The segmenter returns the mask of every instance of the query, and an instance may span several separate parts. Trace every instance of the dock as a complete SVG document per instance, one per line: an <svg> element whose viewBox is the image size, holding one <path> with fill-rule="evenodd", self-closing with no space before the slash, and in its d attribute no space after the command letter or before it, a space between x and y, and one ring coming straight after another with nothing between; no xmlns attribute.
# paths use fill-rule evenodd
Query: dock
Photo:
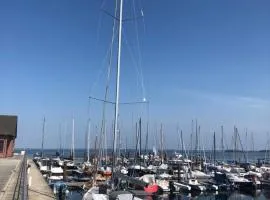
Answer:
<svg viewBox="0 0 270 200"><path fill-rule="evenodd" d="M28 159L28 164L32 166L28 169L28 199L31 200L50 200L55 199L55 197L52 190L48 185L48 184L35 164L31 159Z"/></svg>
<svg viewBox="0 0 270 200"><path fill-rule="evenodd" d="M22 163L23 156L12 156L14 157L6 158L0 158L0 187L1 191L0 196L0 200L10 200L14 198L16 194L16 188L20 174L20 171Z"/></svg>
<svg viewBox="0 0 270 200"><path fill-rule="evenodd" d="M16 155L9 158L0 158L0 200L11 200L15 199L30 200L50 200L55 199L52 189L48 185L46 181L34 163L31 159L27 159L25 155Z"/></svg>

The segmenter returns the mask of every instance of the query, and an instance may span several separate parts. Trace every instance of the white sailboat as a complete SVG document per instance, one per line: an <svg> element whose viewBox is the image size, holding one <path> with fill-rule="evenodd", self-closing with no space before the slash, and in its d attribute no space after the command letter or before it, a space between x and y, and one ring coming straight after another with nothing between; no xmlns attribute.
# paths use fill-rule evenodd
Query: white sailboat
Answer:
<svg viewBox="0 0 270 200"><path fill-rule="evenodd" d="M119 11L119 22L118 41L118 45L117 64L117 68L116 87L115 108L114 123L114 131L113 154L113 165L112 172L114 172L114 168L116 163L116 158L115 158L117 142L118 121L119 105L119 100L120 80L120 75L121 57L122 37L122 32L123 12L123 0L120 0ZM87 193L83 196L83 200L98 200L109 199L109 196L106 194L100 194L97 187L94 185L94 187L90 188Z"/></svg>
<svg viewBox="0 0 270 200"><path fill-rule="evenodd" d="M88 122L87 137L87 159L83 164L83 168L86 168L92 166L91 162L90 161L90 138L91 126L91 122L89 118Z"/></svg>

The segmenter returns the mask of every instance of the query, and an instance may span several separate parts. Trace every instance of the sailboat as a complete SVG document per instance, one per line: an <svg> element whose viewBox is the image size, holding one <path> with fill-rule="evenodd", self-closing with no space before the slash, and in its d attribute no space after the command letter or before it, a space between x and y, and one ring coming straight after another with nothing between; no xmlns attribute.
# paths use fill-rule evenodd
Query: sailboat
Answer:
<svg viewBox="0 0 270 200"><path fill-rule="evenodd" d="M122 20L123 14L123 0L120 0L120 6L119 4L120 9L119 16L119 24L118 41L118 45L117 64L117 68L116 87L115 108L114 127L113 156L113 166L115 166L116 161L115 157L117 140L118 122L119 103L119 99L120 79L120 73L121 59L121 55L122 35L122 24L123 18ZM101 190L101 189L94 181L93 186L93 187L89 189L85 195L83 196L83 200L98 199L109 199L109 197L107 194L107 190ZM116 7L115 12L117 9ZM114 22L115 24L115 19Z"/></svg>
<svg viewBox="0 0 270 200"><path fill-rule="evenodd" d="M32 160L37 163L37 165L39 168L42 174L46 176L50 171L50 160L49 158L45 158L44 155L44 143L45 129L45 125L46 121L44 116L43 120L42 131L42 140L41 155L40 157L36 157Z"/></svg>
<svg viewBox="0 0 270 200"><path fill-rule="evenodd" d="M87 135L87 159L83 164L83 168L86 169L84 168L88 168L93 165L91 164L90 159L90 136L91 126L91 122L89 118L88 122Z"/></svg>
<svg viewBox="0 0 270 200"><path fill-rule="evenodd" d="M116 152L118 135L119 127L118 129L119 123L118 124L119 112L119 104L120 82L120 77L121 57L122 37L122 33L123 11L123 0L120 0L119 5L119 17L114 17L114 26L116 22L116 18L119 23L118 38L118 42L117 63L117 68L116 85L115 106L114 118L113 145L113 154L112 159L113 157L112 168L112 181L111 186L112 192L109 194L107 189L108 185L98 186L94 181L93 183L93 187L89 189L85 195L83 196L83 200L102 199L109 199L110 195L110 199L140 199L138 198L134 198L133 194L127 191L117 191L117 185L115 181L117 178L116 162L117 162L116 156L117 150ZM115 11L115 15L116 15L118 7L116 5Z"/></svg>
<svg viewBox="0 0 270 200"><path fill-rule="evenodd" d="M72 132L71 145L70 156L68 158L64 158L62 161L62 159L58 159L58 166L59 164L62 168L71 169L69 170L77 169L77 166L75 164L75 121L73 117L72 122Z"/></svg>

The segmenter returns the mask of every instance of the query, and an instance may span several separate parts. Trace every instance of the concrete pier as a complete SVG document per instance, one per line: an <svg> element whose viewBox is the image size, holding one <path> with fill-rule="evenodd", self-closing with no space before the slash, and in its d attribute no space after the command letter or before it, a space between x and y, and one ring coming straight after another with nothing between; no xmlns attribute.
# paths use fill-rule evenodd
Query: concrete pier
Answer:
<svg viewBox="0 0 270 200"><path fill-rule="evenodd" d="M1 158L0 161L0 189L1 191L0 196L0 200L12 200L15 191L16 185L19 175L22 158L22 156L14 156L10 158Z"/></svg>
<svg viewBox="0 0 270 200"><path fill-rule="evenodd" d="M34 162L30 159L28 159L28 163L32 166L28 169L28 196L29 200L50 200L55 199L52 189L49 187L46 181L36 166Z"/></svg>

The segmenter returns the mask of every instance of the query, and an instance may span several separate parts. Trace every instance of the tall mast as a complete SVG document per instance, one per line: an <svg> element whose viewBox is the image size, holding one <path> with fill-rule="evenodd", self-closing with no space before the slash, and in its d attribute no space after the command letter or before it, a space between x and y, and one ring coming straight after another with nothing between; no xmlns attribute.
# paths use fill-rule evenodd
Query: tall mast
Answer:
<svg viewBox="0 0 270 200"><path fill-rule="evenodd" d="M191 153L191 159L193 154L193 152L192 154L193 148L193 140L192 142L193 138L193 132L194 124L193 126L193 121L192 119L191 133L191 147L190 151L191 149L190 155Z"/></svg>
<svg viewBox="0 0 270 200"><path fill-rule="evenodd" d="M42 146L41 157L45 156L44 155L44 142L45 128L45 116L43 120L42 134Z"/></svg>
<svg viewBox="0 0 270 200"><path fill-rule="evenodd" d="M247 164L247 159L244 149L240 136L240 135L237 128L236 127L237 138L239 139L239 143L241 147L242 152L244 156L245 161ZM239 159L240 159L240 158L239 157Z"/></svg>
<svg viewBox="0 0 270 200"><path fill-rule="evenodd" d="M181 143L182 151L182 155L184 155L184 147L183 138L182 129L181 131Z"/></svg>
<svg viewBox="0 0 270 200"><path fill-rule="evenodd" d="M158 128L156 124L155 130L156 128L155 133L155 148L158 149L159 149L158 138Z"/></svg>
<svg viewBox="0 0 270 200"><path fill-rule="evenodd" d="M147 129L146 136L145 149L145 155L147 153L148 147L148 141L149 127L149 122L147 122Z"/></svg>
<svg viewBox="0 0 270 200"><path fill-rule="evenodd" d="M237 145L237 137L236 128L234 125L234 162L236 162L236 158L237 159L236 157Z"/></svg>
<svg viewBox="0 0 270 200"><path fill-rule="evenodd" d="M105 124L104 129L104 144L105 158L105 163L107 166L107 159L108 161L107 157L108 159L107 152L107 127Z"/></svg>
<svg viewBox="0 0 270 200"><path fill-rule="evenodd" d="M195 156L197 156L198 146L198 129L197 120L196 118L195 126L196 130L195 128Z"/></svg>
<svg viewBox="0 0 270 200"><path fill-rule="evenodd" d="M140 143L139 150L139 155L141 158L142 150L141 142L142 140L142 136L141 132L142 134L141 121L141 117L139 120L139 145Z"/></svg>
<svg viewBox="0 0 270 200"><path fill-rule="evenodd" d="M255 150L254 145L255 147L254 143L254 140L253 133L252 131L252 149L253 153Z"/></svg>
<svg viewBox="0 0 270 200"><path fill-rule="evenodd" d="M139 152L140 159L139 157L140 163L140 170L141 168L141 159L142 151L141 147L142 149L141 143L142 145L142 134L141 121L141 117L139 120L139 138L140 136L139 140L140 144L139 148L140 148L139 150L140 154Z"/></svg>
<svg viewBox="0 0 270 200"><path fill-rule="evenodd" d="M135 125L136 137L136 146L135 150L137 151L135 151L136 153L135 157L136 155L135 159L136 157L135 161L137 161L138 149L138 143L139 139L137 138L139 138L138 131L138 126L137 121Z"/></svg>
<svg viewBox="0 0 270 200"><path fill-rule="evenodd" d="M215 167L216 159L216 144L215 131L214 133L214 165Z"/></svg>
<svg viewBox="0 0 270 200"><path fill-rule="evenodd" d="M118 157L116 158L120 157L121 153L121 145L122 147L121 140L121 133L119 128L118 133Z"/></svg>
<svg viewBox="0 0 270 200"><path fill-rule="evenodd" d="M94 162L96 170L97 172L97 166L98 162L97 155L97 150L98 136L96 131L95 141L94 148L94 153L95 151L94 156L95 154L94 159L95 161ZM95 178L97 176L94 176L94 180Z"/></svg>
<svg viewBox="0 0 270 200"><path fill-rule="evenodd" d="M161 154L162 164L164 160L164 154L163 149L164 151L163 146L163 125L161 124L160 134L161 140Z"/></svg>
<svg viewBox="0 0 270 200"><path fill-rule="evenodd" d="M91 161L90 160L90 137L91 123L89 118L88 122L88 126L87 137L87 162Z"/></svg>
<svg viewBox="0 0 270 200"><path fill-rule="evenodd" d="M223 125L221 127L221 147L223 159L223 163L225 158L224 155L224 138Z"/></svg>
<svg viewBox="0 0 270 200"><path fill-rule="evenodd" d="M126 139L125 150L125 155L127 152L127 137L126 135Z"/></svg>
<svg viewBox="0 0 270 200"><path fill-rule="evenodd" d="M248 162L248 133L246 128L246 134L245 137L246 135L245 141L246 139L245 143L246 147L246 159Z"/></svg>
<svg viewBox="0 0 270 200"><path fill-rule="evenodd" d="M118 52L117 65L117 69L116 86L116 90L115 107L115 111L114 130L114 134L113 153L113 168L114 168L116 163L115 160L115 155L117 143L117 139L118 123L119 104L119 99L120 81L120 74L121 58L121 54L122 28L122 24L123 4L123 0L120 0L120 6L119 23L118 42Z"/></svg>
<svg viewBox="0 0 270 200"><path fill-rule="evenodd" d="M62 154L62 137L61 133L62 135L61 130L61 124L59 124L59 141L60 139L59 144L59 151L60 157Z"/></svg>
<svg viewBox="0 0 270 200"><path fill-rule="evenodd" d="M181 137L179 130L179 126L177 124L177 131L178 139L178 143L177 150L180 151L180 147Z"/></svg>
<svg viewBox="0 0 270 200"><path fill-rule="evenodd" d="M72 123L72 159L74 162L75 156L75 143L74 145L75 139L75 125L74 118L73 116Z"/></svg>
<svg viewBox="0 0 270 200"><path fill-rule="evenodd" d="M68 148L67 147L67 137L68 139L67 134L68 136L67 132L68 128L67 130L67 122L65 122L64 125L64 137L63 151L63 158L65 154L65 150L64 149Z"/></svg>
<svg viewBox="0 0 270 200"><path fill-rule="evenodd" d="M198 150L200 153L201 149L201 144L200 141L201 143L200 139L200 135L201 131L199 130L201 130L201 126L199 124L198 129Z"/></svg>

